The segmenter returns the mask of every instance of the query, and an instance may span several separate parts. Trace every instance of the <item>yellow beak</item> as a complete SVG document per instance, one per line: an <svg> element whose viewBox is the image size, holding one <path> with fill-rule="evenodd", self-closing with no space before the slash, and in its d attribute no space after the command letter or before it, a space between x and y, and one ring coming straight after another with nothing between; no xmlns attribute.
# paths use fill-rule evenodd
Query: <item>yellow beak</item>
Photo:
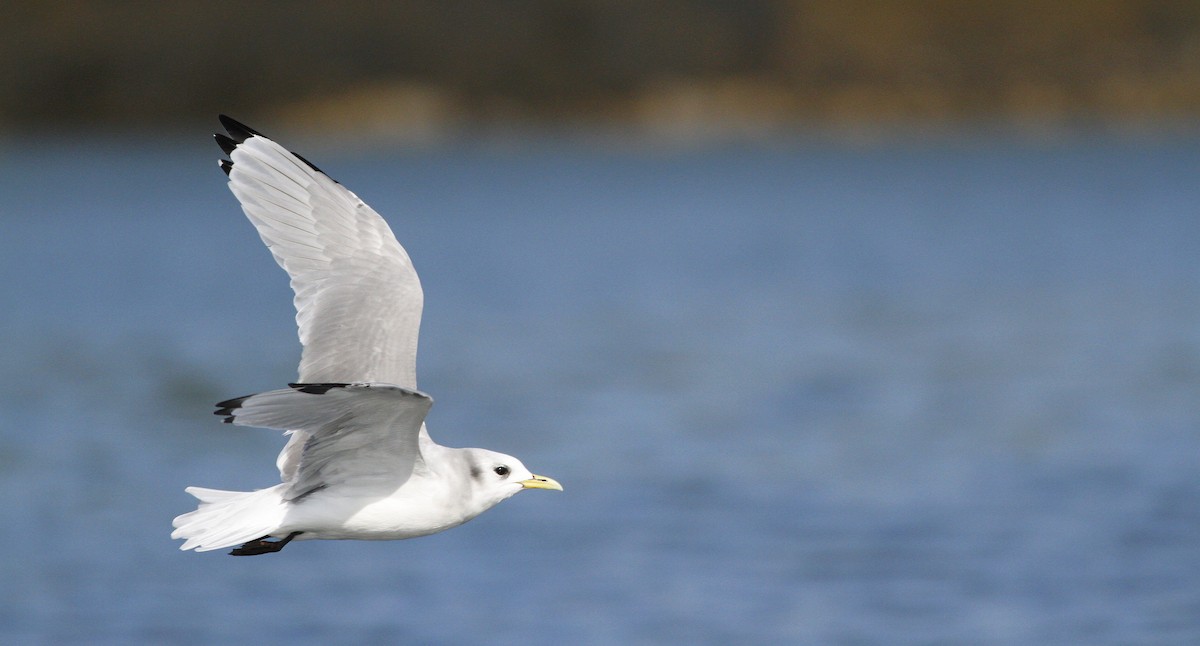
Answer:
<svg viewBox="0 0 1200 646"><path fill-rule="evenodd" d="M525 489L542 489L563 491L562 486L556 481L550 478L536 475L532 475L532 477L528 479L519 482Z"/></svg>

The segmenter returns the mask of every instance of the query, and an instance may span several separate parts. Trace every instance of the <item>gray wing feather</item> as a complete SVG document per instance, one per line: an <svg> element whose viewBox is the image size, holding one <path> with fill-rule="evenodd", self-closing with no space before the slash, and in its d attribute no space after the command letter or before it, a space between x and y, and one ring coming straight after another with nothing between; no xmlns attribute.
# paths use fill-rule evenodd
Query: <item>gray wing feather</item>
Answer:
<svg viewBox="0 0 1200 646"><path fill-rule="evenodd" d="M416 352L424 295L412 262L384 220L367 204L307 161L259 133L226 117L221 118L231 136L217 135L217 142L231 159L220 164L228 175L230 188L279 265L291 276L299 338L303 347L298 380L309 383L372 382L391 384L416 389ZM307 430L292 426L289 439L276 463L285 482L295 480L309 438Z"/></svg>
<svg viewBox="0 0 1200 646"><path fill-rule="evenodd" d="M219 403L216 414L224 416L227 423L285 430L304 438L295 457L295 467L284 481L290 484L286 499L295 500L332 484L356 484L403 481L421 461L418 437L425 417L432 405L432 399L424 393L388 384L370 383L344 384L293 384L291 388L258 394Z"/></svg>
<svg viewBox="0 0 1200 646"><path fill-rule="evenodd" d="M332 382L380 382L416 389L416 351L423 297L419 280L408 256L382 218L354 194L268 138L257 134L238 145L230 154L229 186L279 265L288 272L295 295L299 336L304 349L299 370L299 381L307 383Z"/></svg>

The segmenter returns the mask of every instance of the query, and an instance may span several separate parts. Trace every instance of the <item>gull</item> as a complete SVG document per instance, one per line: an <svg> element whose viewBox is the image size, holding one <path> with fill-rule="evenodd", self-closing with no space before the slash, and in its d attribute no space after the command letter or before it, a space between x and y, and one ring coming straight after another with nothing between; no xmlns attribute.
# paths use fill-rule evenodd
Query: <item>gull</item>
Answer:
<svg viewBox="0 0 1200 646"><path fill-rule="evenodd" d="M408 255L380 214L307 160L239 122L221 114L220 120L228 134L213 135L228 158L219 160L232 191L273 256L290 278L302 351L298 380L289 387L219 402L215 411L226 423L282 430L289 437L277 460L281 483L250 492L189 487L184 490L199 500L198 509L174 518L172 539L184 539L181 550L207 551L237 546L229 554L242 556L277 552L293 540L324 539L397 540L432 534L460 525L524 489L563 490L556 480L531 473L518 459L486 449L445 447L432 441L424 424L433 399L416 388L416 351L424 293Z"/></svg>

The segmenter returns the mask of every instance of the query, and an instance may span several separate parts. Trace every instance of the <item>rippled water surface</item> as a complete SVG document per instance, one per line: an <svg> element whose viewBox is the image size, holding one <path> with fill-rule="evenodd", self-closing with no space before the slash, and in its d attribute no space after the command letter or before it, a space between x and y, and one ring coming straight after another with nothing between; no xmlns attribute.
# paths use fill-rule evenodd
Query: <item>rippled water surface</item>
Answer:
<svg viewBox="0 0 1200 646"><path fill-rule="evenodd" d="M278 387L294 378L298 353L287 282L223 186L213 147L201 131L189 139L126 138L9 142L0 146L0 581L0 643L680 643L1097 644L1200 643L1200 140L1084 137L1046 143L993 134L851 146L816 137L764 146L706 146L665 150L544 140L525 144L366 152L292 143L386 215L420 270L427 297L420 361L421 386L437 399L428 424L439 442L505 450L566 485L564 494L526 492L453 532L404 542L305 542L257 559L180 552L168 536L171 518L194 505L184 485L253 488L273 484L277 433L222 425L210 410L219 399Z"/></svg>

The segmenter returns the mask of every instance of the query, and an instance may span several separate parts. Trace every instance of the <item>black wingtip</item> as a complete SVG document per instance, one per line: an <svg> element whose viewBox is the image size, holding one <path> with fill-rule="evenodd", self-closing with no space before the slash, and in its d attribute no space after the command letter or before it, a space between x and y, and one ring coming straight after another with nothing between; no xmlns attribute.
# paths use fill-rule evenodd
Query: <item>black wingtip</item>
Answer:
<svg viewBox="0 0 1200 646"><path fill-rule="evenodd" d="M223 160L219 160L219 165L222 171L228 176L231 172L233 165L232 161L221 159Z"/></svg>
<svg viewBox="0 0 1200 646"><path fill-rule="evenodd" d="M222 125L226 130L233 141L238 144L242 143L247 139L253 136L263 136L261 133L221 113L218 117Z"/></svg>
<svg viewBox="0 0 1200 646"><path fill-rule="evenodd" d="M229 134L228 136L218 133L214 134L215 140L225 154L230 155L237 146L245 142L245 140L253 136L267 137L261 133L221 113L218 118ZM294 151L290 151L295 157L315 171L328 176L325 172L303 156ZM232 168L232 162L221 161L221 167L228 176ZM333 180L336 184L338 180Z"/></svg>
<svg viewBox="0 0 1200 646"><path fill-rule="evenodd" d="M226 155L232 154L238 145L238 143L231 138L221 133L216 133L213 135L217 144Z"/></svg>
<svg viewBox="0 0 1200 646"><path fill-rule="evenodd" d="M223 423L233 423L235 416L234 411L241 407L244 402L253 395L249 395L216 403L217 410L212 414L224 417Z"/></svg>

